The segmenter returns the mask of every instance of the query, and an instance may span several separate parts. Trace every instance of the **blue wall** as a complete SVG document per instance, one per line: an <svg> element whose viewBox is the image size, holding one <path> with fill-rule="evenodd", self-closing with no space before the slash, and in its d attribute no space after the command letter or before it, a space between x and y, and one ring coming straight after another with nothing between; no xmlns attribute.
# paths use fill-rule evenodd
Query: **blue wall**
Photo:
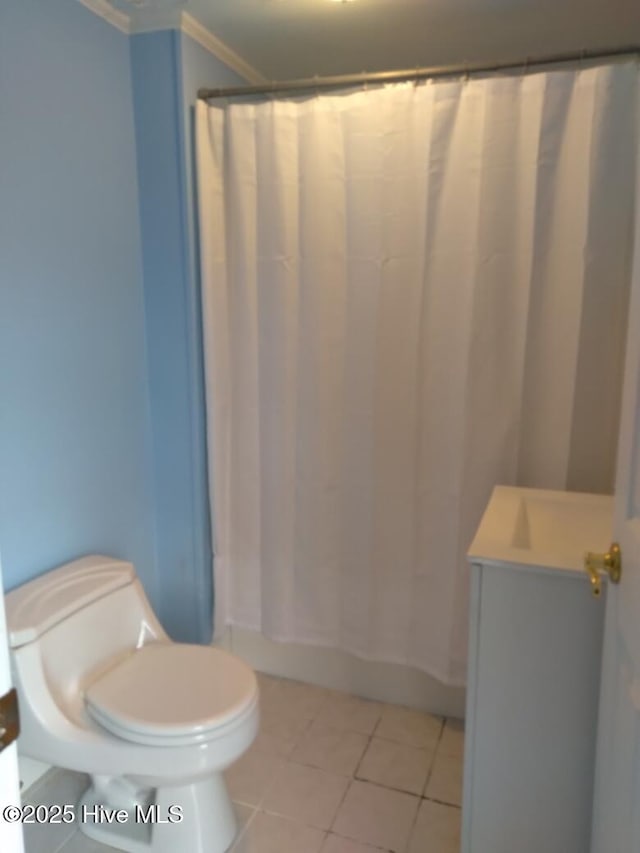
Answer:
<svg viewBox="0 0 640 853"><path fill-rule="evenodd" d="M142 234L150 398L153 439L154 510L157 521L157 559L163 594L160 617L169 633L178 640L203 640L202 605L196 592L201 567L195 564L194 503L190 437L191 408L188 366L186 361L185 244L181 153L179 143L179 69L177 63L175 31L164 31L131 37L131 50L140 197L140 218Z"/></svg>
<svg viewBox="0 0 640 853"><path fill-rule="evenodd" d="M212 582L193 158L193 110L198 86L236 84L242 80L192 39L174 30L128 37L73 0L4 0L0 14L0 187L0 545L7 589L57 564L84 553L101 551L133 560L164 626L175 639L206 642L211 638Z"/></svg>
<svg viewBox="0 0 640 853"><path fill-rule="evenodd" d="M83 553L102 551L134 560L154 604L158 603L155 568L150 431L135 146L128 38L74 0L2 0L0 36L0 388L0 537L5 585L11 587L56 564Z"/></svg>
<svg viewBox="0 0 640 853"><path fill-rule="evenodd" d="M174 30L135 35L131 40L131 51L141 209L151 416L153 428L153 461L158 571L162 592L160 617L171 636L184 641L209 641L212 629L212 582L199 293L194 208L192 112L198 86L240 82L238 77L191 39Z"/></svg>

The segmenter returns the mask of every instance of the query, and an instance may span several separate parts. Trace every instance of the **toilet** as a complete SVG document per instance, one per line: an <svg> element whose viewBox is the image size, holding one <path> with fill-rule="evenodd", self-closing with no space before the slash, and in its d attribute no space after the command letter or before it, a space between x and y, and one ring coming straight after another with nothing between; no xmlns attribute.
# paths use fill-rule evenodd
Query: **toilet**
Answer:
<svg viewBox="0 0 640 853"><path fill-rule="evenodd" d="M132 853L225 853L236 835L236 820L222 772L245 752L256 736L259 718L257 682L253 670L231 654L209 647L172 642L156 619L131 563L104 556L88 556L52 570L5 595L14 684L18 691L21 725L20 752L37 760L90 775L92 782L74 810L81 830L95 840Z"/></svg>

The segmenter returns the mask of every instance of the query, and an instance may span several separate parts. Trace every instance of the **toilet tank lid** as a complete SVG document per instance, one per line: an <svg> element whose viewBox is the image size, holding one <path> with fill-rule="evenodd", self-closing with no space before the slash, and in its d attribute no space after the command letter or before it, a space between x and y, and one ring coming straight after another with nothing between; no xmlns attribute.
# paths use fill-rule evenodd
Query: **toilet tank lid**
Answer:
<svg viewBox="0 0 640 853"><path fill-rule="evenodd" d="M131 563L100 555L92 555L81 558L52 570L14 589L5 595L7 626L10 648L16 648L32 642L53 626L90 603L132 582L135 577L134 567Z"/></svg>

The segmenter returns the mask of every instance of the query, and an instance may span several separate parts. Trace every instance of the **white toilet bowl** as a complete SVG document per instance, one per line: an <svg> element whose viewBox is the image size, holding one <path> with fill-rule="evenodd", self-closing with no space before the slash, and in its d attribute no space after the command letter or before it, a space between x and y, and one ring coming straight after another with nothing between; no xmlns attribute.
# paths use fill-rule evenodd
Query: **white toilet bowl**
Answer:
<svg viewBox="0 0 640 853"><path fill-rule="evenodd" d="M21 723L20 752L53 765L90 774L93 782L75 810L81 829L90 837L131 853L225 853L236 834L235 816L221 773L250 746L258 727L258 690L254 672L239 659L215 648L171 642L157 620L130 563L93 555L51 571L8 593L5 598L13 674L19 696Z"/></svg>

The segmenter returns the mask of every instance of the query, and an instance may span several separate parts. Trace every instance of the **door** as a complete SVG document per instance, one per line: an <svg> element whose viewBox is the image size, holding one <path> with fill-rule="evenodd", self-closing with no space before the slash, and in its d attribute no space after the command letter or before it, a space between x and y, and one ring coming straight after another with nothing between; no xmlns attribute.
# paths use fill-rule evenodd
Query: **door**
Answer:
<svg viewBox="0 0 640 853"><path fill-rule="evenodd" d="M609 584L607 593L593 818L592 853L639 853L640 849L640 210L637 210L635 226L635 246L631 290L626 360L615 496L614 539L621 545L623 573L620 585ZM636 198L640 201L640 169L638 169Z"/></svg>
<svg viewBox="0 0 640 853"><path fill-rule="evenodd" d="M15 742L0 752L0 852L5 853L23 853L22 829L20 823L7 822L4 818L4 810L6 806L20 805L19 781L17 755L17 746ZM11 688L11 683L4 603L4 596L0 594L0 697L4 697ZM0 560L0 592L4 589L2 582L2 568Z"/></svg>

